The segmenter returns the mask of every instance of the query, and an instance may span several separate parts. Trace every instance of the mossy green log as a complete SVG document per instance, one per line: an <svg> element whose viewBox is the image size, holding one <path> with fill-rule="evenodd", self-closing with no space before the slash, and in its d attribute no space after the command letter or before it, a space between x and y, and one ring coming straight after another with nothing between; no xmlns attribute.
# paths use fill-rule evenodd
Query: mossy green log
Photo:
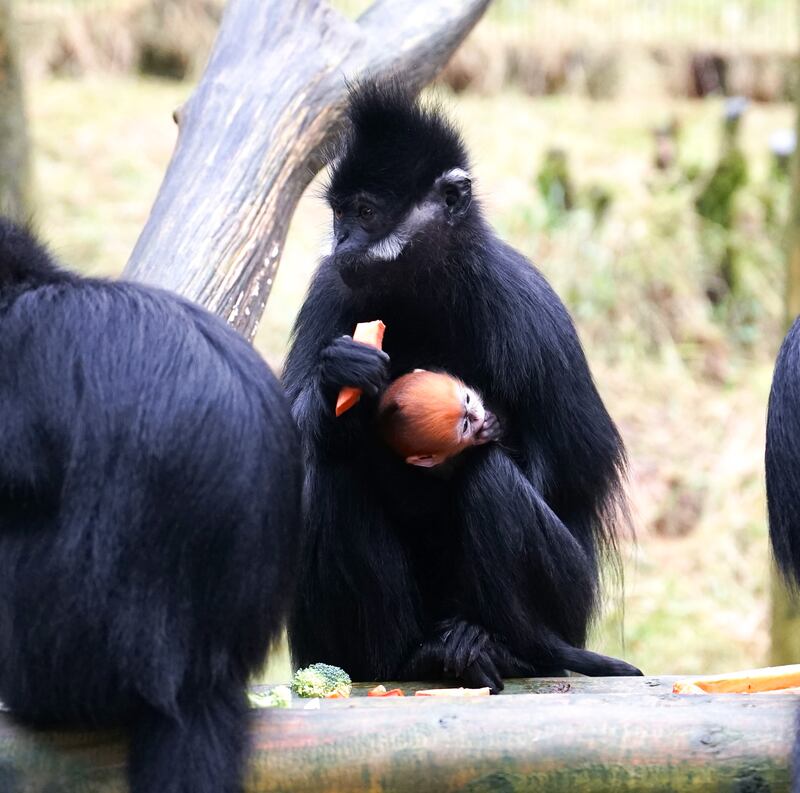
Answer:
<svg viewBox="0 0 800 793"><path fill-rule="evenodd" d="M290 710L254 710L252 718L253 747L246 793L346 793L351 790L378 793L522 792L687 791L775 793L789 790L788 763L798 696L787 694L673 696L669 678L568 679L512 682L509 691L556 691L561 693L525 693L467 700L426 698L369 699L363 696L369 686L357 686L353 700L322 701L320 709L305 710L306 700L296 700ZM125 751L123 733L33 732L15 726L7 715L0 720L0 790L9 793L125 793ZM406 692L426 685L404 684Z"/></svg>

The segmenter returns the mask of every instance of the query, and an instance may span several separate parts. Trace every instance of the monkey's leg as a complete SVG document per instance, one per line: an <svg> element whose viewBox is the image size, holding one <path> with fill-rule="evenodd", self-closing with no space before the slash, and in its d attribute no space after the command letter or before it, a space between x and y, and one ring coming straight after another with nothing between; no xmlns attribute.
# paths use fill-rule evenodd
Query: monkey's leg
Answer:
<svg viewBox="0 0 800 793"><path fill-rule="evenodd" d="M196 701L187 693L178 714L169 716L148 708L137 720L131 731L129 770L131 793L241 793L245 757L247 746L247 704L243 692L230 690L197 696Z"/></svg>
<svg viewBox="0 0 800 793"><path fill-rule="evenodd" d="M549 658L553 636L565 636L573 646L585 642L586 629L596 600L597 580L595 564L574 536L548 505L515 463L500 448L490 447L464 474L458 495L463 532L459 593L458 597L465 619L484 626L494 635L500 636L513 653L532 662Z"/></svg>

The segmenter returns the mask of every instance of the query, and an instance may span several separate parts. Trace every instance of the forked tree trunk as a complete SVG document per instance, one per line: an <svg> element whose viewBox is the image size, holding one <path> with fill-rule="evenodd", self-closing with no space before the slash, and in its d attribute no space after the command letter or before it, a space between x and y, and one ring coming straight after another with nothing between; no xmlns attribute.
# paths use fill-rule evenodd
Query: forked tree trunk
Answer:
<svg viewBox="0 0 800 793"><path fill-rule="evenodd" d="M377 0L355 23L344 18L321 0L230 0L208 66L195 92L176 114L180 132L173 157L149 218L125 270L125 276L175 290L218 313L251 339L262 314L279 264L289 223L301 194L323 163L322 150L341 118L346 96L346 80L393 73L417 91L435 76L487 7L490 0Z"/></svg>

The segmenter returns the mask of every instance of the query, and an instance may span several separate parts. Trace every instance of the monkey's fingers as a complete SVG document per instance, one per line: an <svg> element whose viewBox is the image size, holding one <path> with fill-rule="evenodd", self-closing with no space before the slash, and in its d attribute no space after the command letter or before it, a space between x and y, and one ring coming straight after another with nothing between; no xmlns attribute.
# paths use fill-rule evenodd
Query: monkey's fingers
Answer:
<svg viewBox="0 0 800 793"><path fill-rule="evenodd" d="M496 416L487 410L485 413L484 421L480 429L475 436L475 443L479 445L489 443L493 441L499 440L502 434L500 424Z"/></svg>
<svg viewBox="0 0 800 793"><path fill-rule="evenodd" d="M460 677L468 687L481 688L488 687L492 694L496 694L503 690L504 686L503 680L499 672L492 659L488 653L483 653L477 658L475 662L465 669L463 673Z"/></svg>
<svg viewBox="0 0 800 793"><path fill-rule="evenodd" d="M321 378L326 385L341 388L347 386L361 389L370 395L374 395L386 385L389 376L388 367L389 360L385 353L374 348L354 342L345 342L338 338L321 353Z"/></svg>
<svg viewBox="0 0 800 793"><path fill-rule="evenodd" d="M445 671L451 671L460 676L465 668L474 663L483 650L489 638L487 633L479 626L462 620L453 629L445 643Z"/></svg>

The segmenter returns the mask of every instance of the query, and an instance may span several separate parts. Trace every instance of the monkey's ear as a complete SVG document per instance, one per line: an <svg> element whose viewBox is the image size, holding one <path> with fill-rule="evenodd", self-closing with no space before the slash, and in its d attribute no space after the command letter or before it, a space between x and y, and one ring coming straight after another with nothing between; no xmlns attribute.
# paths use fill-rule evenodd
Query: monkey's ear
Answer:
<svg viewBox="0 0 800 793"><path fill-rule="evenodd" d="M432 455L413 455L406 458L406 463L417 466L430 468L434 467L444 461L444 457L438 454Z"/></svg>
<svg viewBox="0 0 800 793"><path fill-rule="evenodd" d="M472 198L472 180L468 173L460 168L455 168L446 172L436 180L436 187L443 203L445 210L449 216L455 218L465 216L470 206Z"/></svg>

